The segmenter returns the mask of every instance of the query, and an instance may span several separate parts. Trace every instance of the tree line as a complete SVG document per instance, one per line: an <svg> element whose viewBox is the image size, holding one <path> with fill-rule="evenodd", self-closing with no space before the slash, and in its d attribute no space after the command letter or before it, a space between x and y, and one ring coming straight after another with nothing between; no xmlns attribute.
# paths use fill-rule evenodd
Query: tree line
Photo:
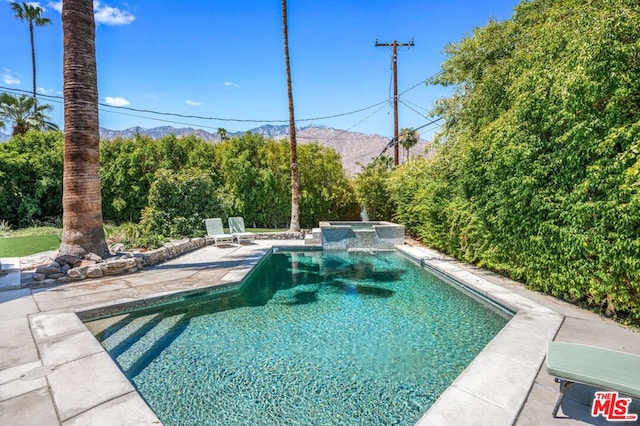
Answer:
<svg viewBox="0 0 640 426"><path fill-rule="evenodd" d="M525 282L528 286L629 322L640 322L640 4L635 0L538 0L519 3L512 18L501 22L492 21L458 42L448 45L442 71L430 82L454 88L451 96L439 100L434 112L446 122L434 143L435 157L416 160L382 176L397 219L425 243L465 261L484 266Z"/></svg>
<svg viewBox="0 0 640 426"><path fill-rule="evenodd" d="M141 223L148 232L173 237L203 235L202 219L209 217L243 216L248 226L275 228L289 227L290 203L289 145L287 141L275 141L256 134L247 133L213 145L195 136L177 137L169 135L157 140L140 135L127 139L120 138L100 143L100 152L103 211L105 220L118 224L127 222ZM0 145L0 216L16 228L62 216L62 167L63 135L56 131L31 131L23 135L19 135ZM300 204L300 224L306 228L316 226L320 220L331 220L357 217L358 210L352 183L347 177L337 152L315 143L298 146L301 185Z"/></svg>

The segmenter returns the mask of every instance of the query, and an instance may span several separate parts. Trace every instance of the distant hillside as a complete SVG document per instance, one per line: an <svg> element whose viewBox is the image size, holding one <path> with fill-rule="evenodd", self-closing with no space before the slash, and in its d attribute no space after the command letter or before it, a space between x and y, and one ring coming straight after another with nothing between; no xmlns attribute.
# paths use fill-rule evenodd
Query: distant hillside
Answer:
<svg viewBox="0 0 640 426"><path fill-rule="evenodd" d="M323 126L312 125L296 129L297 140L299 144L317 142L321 145L335 149L341 157L345 170L352 175L356 175L362 169L358 164L365 165L380 154L390 140L384 136L345 131ZM137 133L157 139L172 133L179 137L194 134L204 140L215 143L221 140L219 135L199 129L187 128L176 128L169 126L163 126L150 129L135 127L124 130L111 130L100 127L100 136L102 140L110 140L118 137L125 138L132 138ZM265 125L248 131L252 133L262 134L266 137L278 140L288 138L289 134L289 125ZM411 156L424 155L426 141L422 140L411 149ZM400 148L400 162L404 161L406 153ZM228 137L241 136L244 132L228 133ZM384 155L393 156L393 148L389 147Z"/></svg>
<svg viewBox="0 0 640 426"><path fill-rule="evenodd" d="M190 128L176 128L169 126L162 126L154 128L148 129L140 127L133 127L123 130L112 130L100 127L100 136L101 140L111 140L119 137L125 139L134 137L137 134L150 137L154 139L159 139L164 136L172 133L178 137L181 137L193 134L207 141L214 142L219 142L221 138L217 135L203 130Z"/></svg>

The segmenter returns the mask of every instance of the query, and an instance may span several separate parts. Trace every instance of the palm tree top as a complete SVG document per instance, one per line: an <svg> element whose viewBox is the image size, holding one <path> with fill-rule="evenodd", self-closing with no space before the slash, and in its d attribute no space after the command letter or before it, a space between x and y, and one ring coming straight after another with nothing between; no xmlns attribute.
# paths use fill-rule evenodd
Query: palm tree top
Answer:
<svg viewBox="0 0 640 426"><path fill-rule="evenodd" d="M37 104L34 98L24 95L16 96L6 93L0 93L0 129L4 129L11 122L13 136L25 133L30 129L41 130L57 130L58 126L49 120L48 113L53 109L51 105L43 104Z"/></svg>
<svg viewBox="0 0 640 426"><path fill-rule="evenodd" d="M32 4L25 2L20 3L12 2L11 7L15 14L16 18L24 21L28 21L30 24L34 24L36 26L43 26L51 23L50 19L42 16L44 9L40 6Z"/></svg>

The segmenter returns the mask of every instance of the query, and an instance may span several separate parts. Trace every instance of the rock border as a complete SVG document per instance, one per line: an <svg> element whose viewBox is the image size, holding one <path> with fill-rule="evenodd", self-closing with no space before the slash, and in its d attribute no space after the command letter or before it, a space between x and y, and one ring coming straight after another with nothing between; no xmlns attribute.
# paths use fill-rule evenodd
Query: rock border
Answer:
<svg viewBox="0 0 640 426"><path fill-rule="evenodd" d="M67 255L57 256L49 262L37 266L31 277L23 281L22 287L37 288L55 286L87 279L134 273L146 267L153 266L197 249L214 244L214 239L207 237L199 237L169 242L157 249L146 251L125 251L125 245L117 244L110 247L111 257L104 259L97 255L92 253L82 257ZM255 233L255 239L270 239L277 240L304 239L307 231L293 232Z"/></svg>

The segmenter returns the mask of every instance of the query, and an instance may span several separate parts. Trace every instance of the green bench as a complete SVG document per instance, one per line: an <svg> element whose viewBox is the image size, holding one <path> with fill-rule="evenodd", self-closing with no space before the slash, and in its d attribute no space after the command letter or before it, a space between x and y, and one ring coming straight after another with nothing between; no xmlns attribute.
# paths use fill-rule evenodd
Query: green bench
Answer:
<svg viewBox="0 0 640 426"><path fill-rule="evenodd" d="M579 383L610 391L616 391L629 397L640 398L640 356L614 350L585 345L552 341L548 343L546 365L548 374L555 376L555 381L560 384L560 393L553 410L553 416L555 417L568 386L574 383Z"/></svg>

